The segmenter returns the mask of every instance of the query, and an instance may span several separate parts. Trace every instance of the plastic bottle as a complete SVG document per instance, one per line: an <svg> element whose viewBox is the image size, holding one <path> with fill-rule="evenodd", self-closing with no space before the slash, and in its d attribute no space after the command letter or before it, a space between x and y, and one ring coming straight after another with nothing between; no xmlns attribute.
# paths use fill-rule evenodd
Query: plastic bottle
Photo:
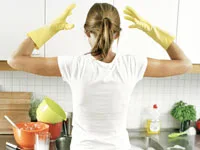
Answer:
<svg viewBox="0 0 200 150"><path fill-rule="evenodd" d="M159 121L160 114L158 110L158 108L156 104L155 104L152 106L154 107L149 110L148 111L149 115L147 116L149 116L147 120L146 119L146 123L147 133L150 134L159 134L160 132L160 119Z"/></svg>

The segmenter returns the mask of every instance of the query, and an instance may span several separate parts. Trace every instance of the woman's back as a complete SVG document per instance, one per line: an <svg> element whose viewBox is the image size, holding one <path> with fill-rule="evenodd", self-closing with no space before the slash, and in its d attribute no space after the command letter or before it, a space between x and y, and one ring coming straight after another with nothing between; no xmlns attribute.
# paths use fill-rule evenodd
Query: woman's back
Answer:
<svg viewBox="0 0 200 150"><path fill-rule="evenodd" d="M95 148L100 150L105 149L107 150L112 149L126 150L130 149L130 145L128 135L126 128L128 106L131 94L136 83L143 77L146 67L147 63L147 59L129 55L124 55L124 56L117 54L114 59L111 63L106 63L96 60L93 56L89 55L74 57L69 58L69 56L65 57L58 57L59 66L62 74L63 79L69 83L71 88L72 93L73 105L73 122L72 141L71 148L72 150L85 149Z"/></svg>

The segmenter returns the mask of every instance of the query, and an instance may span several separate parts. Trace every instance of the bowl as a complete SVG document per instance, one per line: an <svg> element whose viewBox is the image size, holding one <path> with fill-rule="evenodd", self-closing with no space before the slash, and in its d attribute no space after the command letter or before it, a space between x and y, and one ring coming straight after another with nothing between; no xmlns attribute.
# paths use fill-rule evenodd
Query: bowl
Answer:
<svg viewBox="0 0 200 150"><path fill-rule="evenodd" d="M38 133L45 132L49 132L49 125L45 124L46 123L36 122L23 122L21 123L17 123L16 126L20 129L18 129L14 127L13 126L13 131L15 140L19 147L23 148L24 149L32 149L34 148L35 140L35 134Z"/></svg>
<svg viewBox="0 0 200 150"><path fill-rule="evenodd" d="M55 102L49 98L47 97L44 98L44 99L39 105L36 111L37 120L42 122L49 123L53 124L61 122L64 120L66 120L66 115L62 108Z"/></svg>
<svg viewBox="0 0 200 150"><path fill-rule="evenodd" d="M49 125L49 131L51 135L50 138L50 140L54 141L55 140L59 137L60 137L62 128L63 122L61 122L53 124L49 123L44 123L48 125Z"/></svg>

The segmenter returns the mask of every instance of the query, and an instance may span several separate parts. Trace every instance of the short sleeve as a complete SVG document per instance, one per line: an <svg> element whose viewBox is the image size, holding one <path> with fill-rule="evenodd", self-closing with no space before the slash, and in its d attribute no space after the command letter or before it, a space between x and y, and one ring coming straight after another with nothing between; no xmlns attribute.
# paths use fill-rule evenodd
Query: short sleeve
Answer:
<svg viewBox="0 0 200 150"><path fill-rule="evenodd" d="M73 71L72 69L75 62L76 57L74 56L58 56L58 64L62 78L63 78L63 80L69 83L70 83L72 75L72 71Z"/></svg>
<svg viewBox="0 0 200 150"><path fill-rule="evenodd" d="M132 57L133 61L132 66L131 66L133 71L132 71L134 74L134 78L136 81L140 81L144 76L145 70L146 72L147 64L148 62L146 57L142 56L134 56Z"/></svg>

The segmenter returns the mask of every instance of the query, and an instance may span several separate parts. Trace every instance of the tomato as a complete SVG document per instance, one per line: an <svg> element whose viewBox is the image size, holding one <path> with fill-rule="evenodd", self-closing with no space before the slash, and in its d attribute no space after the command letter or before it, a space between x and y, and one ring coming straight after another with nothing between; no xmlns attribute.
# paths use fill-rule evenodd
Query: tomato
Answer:
<svg viewBox="0 0 200 150"><path fill-rule="evenodd" d="M196 127L199 132L200 130L200 118L196 123Z"/></svg>

